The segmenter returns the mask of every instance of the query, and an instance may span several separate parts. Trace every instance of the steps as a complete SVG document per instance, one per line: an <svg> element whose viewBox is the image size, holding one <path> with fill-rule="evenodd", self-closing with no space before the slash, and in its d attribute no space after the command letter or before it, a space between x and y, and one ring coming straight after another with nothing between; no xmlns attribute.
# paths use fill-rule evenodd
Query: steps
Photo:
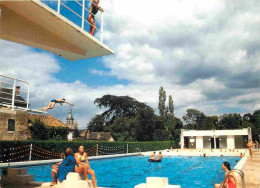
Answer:
<svg viewBox="0 0 260 188"><path fill-rule="evenodd" d="M143 183L135 186L135 188L181 188L180 185L169 185L168 182L168 178L158 177L147 177L146 179L146 183Z"/></svg>
<svg viewBox="0 0 260 188"><path fill-rule="evenodd" d="M29 183L27 182L33 181L34 177L35 176L27 174L27 169L25 168L10 168L3 170L3 173L1 177L1 182L4 183L12 184L17 185L25 185Z"/></svg>

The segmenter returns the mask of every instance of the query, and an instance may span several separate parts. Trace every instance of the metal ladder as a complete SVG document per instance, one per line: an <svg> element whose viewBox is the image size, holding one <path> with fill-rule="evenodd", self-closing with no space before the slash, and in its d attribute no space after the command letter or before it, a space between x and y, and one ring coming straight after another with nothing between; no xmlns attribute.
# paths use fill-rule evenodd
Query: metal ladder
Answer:
<svg viewBox="0 0 260 188"><path fill-rule="evenodd" d="M219 188L223 188L224 184L228 177L229 179L230 175L232 178L233 176L231 176L231 172L232 173L237 173L241 178L241 182L242 188L245 188L245 183L244 174L242 170L236 169L232 169L234 170L229 171L225 178L221 184ZM237 181L236 184L237 186Z"/></svg>

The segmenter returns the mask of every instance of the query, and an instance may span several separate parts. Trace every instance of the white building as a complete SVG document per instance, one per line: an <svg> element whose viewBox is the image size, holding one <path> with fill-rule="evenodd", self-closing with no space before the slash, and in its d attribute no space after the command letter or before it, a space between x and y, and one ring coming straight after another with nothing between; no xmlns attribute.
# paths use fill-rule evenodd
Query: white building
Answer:
<svg viewBox="0 0 260 188"><path fill-rule="evenodd" d="M248 128L232 130L193 130L181 129L181 148L185 147L191 149L225 149L223 148L229 149L233 149L246 148L247 143L249 139L252 139L251 129L250 127Z"/></svg>

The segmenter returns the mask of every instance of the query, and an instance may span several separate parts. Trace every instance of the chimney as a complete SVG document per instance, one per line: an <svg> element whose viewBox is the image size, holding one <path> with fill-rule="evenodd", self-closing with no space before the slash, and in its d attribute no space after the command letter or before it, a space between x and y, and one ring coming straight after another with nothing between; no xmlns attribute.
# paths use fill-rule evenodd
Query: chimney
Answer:
<svg viewBox="0 0 260 188"><path fill-rule="evenodd" d="M15 94L18 96L20 96L20 86L16 86L16 89Z"/></svg>

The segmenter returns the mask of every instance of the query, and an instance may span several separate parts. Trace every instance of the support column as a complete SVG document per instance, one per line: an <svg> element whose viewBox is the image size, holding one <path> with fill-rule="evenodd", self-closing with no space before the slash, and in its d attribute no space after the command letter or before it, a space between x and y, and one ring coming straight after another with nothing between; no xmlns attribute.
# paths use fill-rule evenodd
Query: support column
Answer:
<svg viewBox="0 0 260 188"><path fill-rule="evenodd" d="M227 149L235 149L235 139L234 135L228 135L227 138Z"/></svg>
<svg viewBox="0 0 260 188"><path fill-rule="evenodd" d="M180 137L181 143L181 149L183 149L184 145L184 138L183 133L183 129L181 129L181 136L180 134L181 139Z"/></svg>
<svg viewBox="0 0 260 188"><path fill-rule="evenodd" d="M216 136L214 134L214 149L216 149Z"/></svg>

